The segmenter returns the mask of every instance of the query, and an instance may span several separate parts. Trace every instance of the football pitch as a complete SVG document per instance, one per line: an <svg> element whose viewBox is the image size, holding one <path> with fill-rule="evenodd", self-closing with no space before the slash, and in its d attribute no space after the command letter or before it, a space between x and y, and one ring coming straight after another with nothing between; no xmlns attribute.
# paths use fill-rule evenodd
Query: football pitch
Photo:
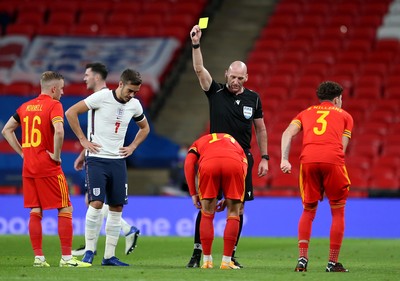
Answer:
<svg viewBox="0 0 400 281"><path fill-rule="evenodd" d="M213 280L268 280L287 281L296 280L319 281L323 280L382 281L400 280L400 240L394 239L345 239L343 245L340 257L340 262L351 271L347 273L325 273L328 253L328 240L324 238L313 238L310 245L308 271L304 273L293 272L297 259L297 242L295 238L262 238L242 237L237 252L238 259L245 267L240 270L220 270L219 266L222 253L222 238L218 237L214 240L213 253L214 269L186 269L185 266L189 259L192 252L193 244L192 238L184 237L156 237L144 236L139 238L137 247L131 255L127 256L123 253L125 241L121 236L116 252L117 257L132 265L128 267L104 267L100 265L104 249L105 236L100 237L98 253L94 260L92 268L59 268L60 252L58 236L44 236L43 241L43 248L50 268L33 268L33 255L28 236L1 235L0 240L0 280L75 280L197 280L202 281ZM74 249L85 240L82 236L75 236L73 245Z"/></svg>

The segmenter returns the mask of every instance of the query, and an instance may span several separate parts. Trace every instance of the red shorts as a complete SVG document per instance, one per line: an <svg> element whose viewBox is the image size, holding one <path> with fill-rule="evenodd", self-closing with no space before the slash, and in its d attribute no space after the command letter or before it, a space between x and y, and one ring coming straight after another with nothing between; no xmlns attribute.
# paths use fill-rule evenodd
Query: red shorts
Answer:
<svg viewBox="0 0 400 281"><path fill-rule="evenodd" d="M346 202L350 185L350 181L346 169L344 165L338 165L327 163L303 163L300 167L300 191L303 203L314 203L323 199L324 192L331 203L339 204L343 204Z"/></svg>
<svg viewBox="0 0 400 281"><path fill-rule="evenodd" d="M23 183L24 205L25 208L33 208L38 207L44 210L49 209L57 209L66 207L71 206L69 195L68 185L64 174L58 174L60 175L40 178L23 177Z"/></svg>
<svg viewBox="0 0 400 281"><path fill-rule="evenodd" d="M244 197L245 183L245 179L247 171L247 164L231 158L219 158L217 159L212 159L202 162L199 168L198 174L199 188L199 198L204 199L217 198L220 189L221 187L225 198L243 201Z"/></svg>

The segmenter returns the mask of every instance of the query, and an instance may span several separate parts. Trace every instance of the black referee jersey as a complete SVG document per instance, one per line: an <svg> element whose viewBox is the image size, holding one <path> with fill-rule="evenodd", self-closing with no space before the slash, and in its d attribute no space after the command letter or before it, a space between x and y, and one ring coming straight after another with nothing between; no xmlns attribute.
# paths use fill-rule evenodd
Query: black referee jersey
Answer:
<svg viewBox="0 0 400 281"><path fill-rule="evenodd" d="M252 128L253 119L263 118L262 105L258 94L255 92L245 88L243 93L236 95L233 94L227 89L225 84L218 83L213 80L209 90L205 92L209 101L210 115L210 133L227 133L233 136L239 143L245 151L250 149L251 144Z"/></svg>

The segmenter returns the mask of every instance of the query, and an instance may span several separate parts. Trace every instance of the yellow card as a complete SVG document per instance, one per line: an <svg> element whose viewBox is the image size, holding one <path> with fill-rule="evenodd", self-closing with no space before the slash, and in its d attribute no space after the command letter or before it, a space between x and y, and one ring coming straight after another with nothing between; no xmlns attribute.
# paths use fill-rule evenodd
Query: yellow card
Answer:
<svg viewBox="0 0 400 281"><path fill-rule="evenodd" d="M199 20L199 24L198 24L200 28L200 29L204 29L207 28L208 24L208 19L210 18L206 17L203 17L205 18L200 18Z"/></svg>

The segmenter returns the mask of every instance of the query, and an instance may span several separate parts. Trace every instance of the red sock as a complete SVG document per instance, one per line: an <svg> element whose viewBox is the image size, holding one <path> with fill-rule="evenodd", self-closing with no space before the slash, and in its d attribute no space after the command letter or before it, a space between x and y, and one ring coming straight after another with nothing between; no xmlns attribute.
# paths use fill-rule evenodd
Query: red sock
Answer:
<svg viewBox="0 0 400 281"><path fill-rule="evenodd" d="M214 237L214 228L213 224L214 214L208 214L202 211L202 215L200 225L200 238L203 250L203 254L206 255L211 255L211 250Z"/></svg>
<svg viewBox="0 0 400 281"><path fill-rule="evenodd" d="M37 212L30 212L29 229L29 234L31 243L35 256L43 256L42 243L42 227L41 222L42 218L42 214Z"/></svg>
<svg viewBox="0 0 400 281"><path fill-rule="evenodd" d="M343 207L337 208L331 208L332 218L332 223L330 233L330 245L329 260L335 262L337 262L344 235L345 222L344 215L344 205Z"/></svg>
<svg viewBox="0 0 400 281"><path fill-rule="evenodd" d="M71 255L72 245L73 230L72 223L72 213L68 212L62 212L58 214L58 232L60 240L61 246L61 251L62 255Z"/></svg>
<svg viewBox="0 0 400 281"><path fill-rule="evenodd" d="M307 258L308 258L308 247L311 235L312 225L314 219L316 214L316 209L308 210L310 209L304 209L299 221L298 230L298 239L299 257L303 256Z"/></svg>
<svg viewBox="0 0 400 281"><path fill-rule="evenodd" d="M239 226L240 220L239 216L228 216L224 232L224 242L223 255L227 256L231 256L236 242L239 230Z"/></svg>

